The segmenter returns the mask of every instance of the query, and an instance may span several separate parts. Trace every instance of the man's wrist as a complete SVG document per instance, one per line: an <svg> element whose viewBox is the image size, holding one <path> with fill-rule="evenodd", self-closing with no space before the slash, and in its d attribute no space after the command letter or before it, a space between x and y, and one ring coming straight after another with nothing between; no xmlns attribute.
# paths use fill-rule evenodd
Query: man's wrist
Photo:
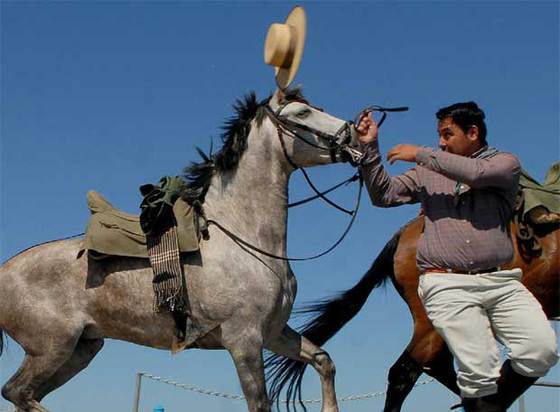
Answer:
<svg viewBox="0 0 560 412"><path fill-rule="evenodd" d="M363 155L364 155L361 162L361 166L366 166L376 161L380 156L378 142L377 138L366 143L360 143L359 148Z"/></svg>
<svg viewBox="0 0 560 412"><path fill-rule="evenodd" d="M430 159L433 154L433 149L426 147L419 147L416 154L416 163L420 166L425 166L429 163Z"/></svg>

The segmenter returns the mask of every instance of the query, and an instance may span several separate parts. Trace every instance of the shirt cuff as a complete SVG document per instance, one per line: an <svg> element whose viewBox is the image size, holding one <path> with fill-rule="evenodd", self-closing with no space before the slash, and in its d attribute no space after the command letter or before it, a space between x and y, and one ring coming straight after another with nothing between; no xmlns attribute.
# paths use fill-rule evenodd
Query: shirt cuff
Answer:
<svg viewBox="0 0 560 412"><path fill-rule="evenodd" d="M431 160L435 152L432 148L425 147L421 147L417 152L416 157L416 163L420 166L427 167L428 163L429 165Z"/></svg>
<svg viewBox="0 0 560 412"><path fill-rule="evenodd" d="M377 139L365 144L360 144L359 148L364 156L362 159L361 164L362 166L366 166L376 161L380 156L378 143Z"/></svg>

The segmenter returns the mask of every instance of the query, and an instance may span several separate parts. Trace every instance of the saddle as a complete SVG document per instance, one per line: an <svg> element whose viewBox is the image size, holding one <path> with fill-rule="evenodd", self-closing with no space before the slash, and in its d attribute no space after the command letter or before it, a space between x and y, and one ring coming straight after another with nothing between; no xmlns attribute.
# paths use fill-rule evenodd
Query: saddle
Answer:
<svg viewBox="0 0 560 412"><path fill-rule="evenodd" d="M548 169L543 185L533 178L523 169L519 183L523 198L519 203L523 206L522 215L523 220L530 224L536 225L560 223L560 162L556 162Z"/></svg>
<svg viewBox="0 0 560 412"><path fill-rule="evenodd" d="M165 238L158 236L146 235L143 230L140 216L127 213L114 208L102 195L94 191L88 191L87 196L88 206L91 212L91 216L87 226L82 250L87 250L91 258L102 259L112 256L137 257L149 259L154 273L154 311L166 310L172 314L175 322L175 330L174 339L171 345L173 354L180 351L207 332L207 328L201 328L191 317L179 252L192 252L199 249L199 239L198 220L192 207L180 198L174 201L172 212L174 218L171 237ZM171 238L176 239L170 247L168 240Z"/></svg>
<svg viewBox="0 0 560 412"><path fill-rule="evenodd" d="M92 213L86 229L83 249L95 252L95 256L112 255L130 257L149 258L147 248L147 240L140 224L140 217L117 209L100 194L94 191L88 191L87 196L88 207ZM199 249L199 232L196 217L192 207L180 198L174 203L173 212L177 225L179 252L191 252Z"/></svg>
<svg viewBox="0 0 560 412"><path fill-rule="evenodd" d="M556 162L549 169L542 185L523 170L520 178L518 195L516 203L514 218L517 228L516 235L521 256L526 260L540 256L543 252L539 239L557 228L560 224L560 162Z"/></svg>

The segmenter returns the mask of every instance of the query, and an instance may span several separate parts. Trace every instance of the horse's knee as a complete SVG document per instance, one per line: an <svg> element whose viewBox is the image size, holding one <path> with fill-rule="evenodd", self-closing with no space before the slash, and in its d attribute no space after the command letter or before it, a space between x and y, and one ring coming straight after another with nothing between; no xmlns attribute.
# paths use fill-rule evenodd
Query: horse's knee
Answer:
<svg viewBox="0 0 560 412"><path fill-rule="evenodd" d="M336 372L336 368L334 363L327 352L323 351L317 353L313 355L314 364L321 375L330 377L334 376Z"/></svg>
<svg viewBox="0 0 560 412"><path fill-rule="evenodd" d="M30 398L30 396L26 396L24 391L19 387L17 385L15 382L9 381L2 387L1 392L2 396L7 400L11 402L17 406L21 406L25 400Z"/></svg>
<svg viewBox="0 0 560 412"><path fill-rule="evenodd" d="M3 386L1 390L2 397L7 400L10 401L15 404L14 399L13 388L12 390L11 386L9 382Z"/></svg>

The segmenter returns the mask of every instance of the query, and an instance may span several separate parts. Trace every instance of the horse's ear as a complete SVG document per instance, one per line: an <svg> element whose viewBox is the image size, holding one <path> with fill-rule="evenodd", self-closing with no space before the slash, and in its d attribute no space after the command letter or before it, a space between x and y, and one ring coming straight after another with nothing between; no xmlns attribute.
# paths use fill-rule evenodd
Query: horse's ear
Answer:
<svg viewBox="0 0 560 412"><path fill-rule="evenodd" d="M272 96L269 103L270 107L275 111L282 103L285 99L285 94L283 90L279 88L278 88Z"/></svg>

